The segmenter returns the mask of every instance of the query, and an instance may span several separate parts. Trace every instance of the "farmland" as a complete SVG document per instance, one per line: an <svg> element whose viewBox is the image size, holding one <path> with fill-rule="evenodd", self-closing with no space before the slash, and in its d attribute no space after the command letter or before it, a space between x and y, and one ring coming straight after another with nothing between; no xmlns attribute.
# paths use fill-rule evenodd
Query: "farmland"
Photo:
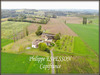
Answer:
<svg viewBox="0 0 100 75"><path fill-rule="evenodd" d="M64 35L67 35L76 36L78 35L69 28L69 27L64 24L64 20L61 19L63 18L50 18L50 21L46 24L37 24L33 23L30 27L29 25L29 28L31 32L35 30L36 30L37 26L41 25L43 30L45 30L50 33L54 33L55 34L60 33Z"/></svg>
<svg viewBox="0 0 100 75"><path fill-rule="evenodd" d="M1 69L1 73L6 74L13 74L11 73L15 74L19 74L17 73L24 74L35 74L38 73L36 74L44 73L42 74L47 74L51 73L50 70L46 69L48 70L42 69L40 69L40 63L39 63L36 61L29 61L29 58L33 55L28 55L18 54L4 53L2 53L1 56L1 65L2 63ZM47 65L45 64L49 64L49 62L45 61L43 61L42 64Z"/></svg>
<svg viewBox="0 0 100 75"><path fill-rule="evenodd" d="M1 47L6 46L8 44L13 42L13 40L7 39L1 39Z"/></svg>
<svg viewBox="0 0 100 75"><path fill-rule="evenodd" d="M56 42L57 47L56 45L55 49L59 51L63 51L71 53L73 52L74 44L74 37L72 36L63 36L61 39Z"/></svg>
<svg viewBox="0 0 100 75"><path fill-rule="evenodd" d="M90 24L86 25L80 24L67 24L71 29L79 35L79 37L80 37L94 50L98 55L99 53L99 26L98 25Z"/></svg>
<svg viewBox="0 0 100 75"><path fill-rule="evenodd" d="M99 66L98 68L99 62L99 56L98 58L99 52L99 27L98 22L99 24L98 18L97 18L97 13L95 13L95 17L94 15L94 13L90 14L90 18L88 18L88 23L85 25L81 24L83 23L83 18L84 16L88 16L87 12L79 11L74 12L72 11L64 10L66 11L54 10L47 10L25 9L16 9L12 10L4 10L2 16L3 20L2 18L3 23L2 21L1 25L1 48L2 46L1 55L1 73L4 74L51 74L52 70L54 70L55 74L66 74L64 73L71 74L95 74L99 73ZM46 60L40 63L39 63L35 61L29 61L29 58L33 56L34 56L36 60L37 56L38 56L42 58L53 57L70 57L71 59L67 61L56 61L55 58L53 62L53 60L48 61ZM61 65L61 68L55 68L51 67L50 69L44 69L46 68L40 69L40 66L41 64L46 65ZM34 42L37 40L43 40L41 41L47 42L44 47L44 44L40 45L41 42ZM47 33L49 37L48 38L46 34L44 34L45 36L46 37L42 37L42 33L43 33ZM31 46L34 46L33 45L38 47L36 48ZM91 11L86 10L90 13L91 13ZM42 48L46 47L45 50ZM47 40L47 41L43 41L45 40ZM94 17L96 18L91 18ZM36 34L38 33L39 35ZM52 34L54 35L49 35ZM9 17L9 21L8 19Z"/></svg>
<svg viewBox="0 0 100 75"><path fill-rule="evenodd" d="M18 33L24 30L25 28L26 27L32 24L30 23L20 22L16 22L7 21L3 22L2 21L1 28L2 28L1 31L1 38L9 39L13 38L13 35Z"/></svg>
<svg viewBox="0 0 100 75"><path fill-rule="evenodd" d="M89 73L97 73L100 71L96 69L100 68L98 67L99 63L98 62L99 60L94 52L86 46L84 42L78 37L74 37L74 45L73 52L70 53L66 51L59 50L59 51L55 49L54 51L54 55L55 57L58 56L64 56L71 57L71 60L67 61L62 61L64 62L58 61L55 60L55 64L57 65L61 65L61 68L59 69L55 69L57 74L62 73L69 73L74 74L72 73L76 74Z"/></svg>

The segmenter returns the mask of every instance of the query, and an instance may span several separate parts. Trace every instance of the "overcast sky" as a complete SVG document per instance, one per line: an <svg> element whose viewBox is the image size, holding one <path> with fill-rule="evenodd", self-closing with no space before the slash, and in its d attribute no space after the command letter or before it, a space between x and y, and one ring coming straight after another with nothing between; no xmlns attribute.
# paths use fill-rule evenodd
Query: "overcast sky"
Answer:
<svg viewBox="0 0 100 75"><path fill-rule="evenodd" d="M4 9L94 9L99 10L99 1L7 1L9 2L5 1L2 1L1 4L1 8Z"/></svg>

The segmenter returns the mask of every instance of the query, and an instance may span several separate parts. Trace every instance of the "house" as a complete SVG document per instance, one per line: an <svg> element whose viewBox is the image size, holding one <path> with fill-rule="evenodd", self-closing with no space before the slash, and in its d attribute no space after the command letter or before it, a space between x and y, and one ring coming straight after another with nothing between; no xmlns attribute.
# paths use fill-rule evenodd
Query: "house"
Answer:
<svg viewBox="0 0 100 75"><path fill-rule="evenodd" d="M44 33L43 32L42 37L45 41L52 42L54 38L55 35L50 33Z"/></svg>
<svg viewBox="0 0 100 75"><path fill-rule="evenodd" d="M46 43L47 46L50 46L51 44L51 42L47 41L43 42Z"/></svg>
<svg viewBox="0 0 100 75"><path fill-rule="evenodd" d="M47 46L50 46L53 41L55 35L53 34L48 33L44 33L43 32L42 37L44 40L42 40L38 39L32 42L32 47L34 48L38 48L39 43L46 43Z"/></svg>
<svg viewBox="0 0 100 75"><path fill-rule="evenodd" d="M34 48L38 48L38 44L44 42L43 40L38 39L32 42L32 47Z"/></svg>

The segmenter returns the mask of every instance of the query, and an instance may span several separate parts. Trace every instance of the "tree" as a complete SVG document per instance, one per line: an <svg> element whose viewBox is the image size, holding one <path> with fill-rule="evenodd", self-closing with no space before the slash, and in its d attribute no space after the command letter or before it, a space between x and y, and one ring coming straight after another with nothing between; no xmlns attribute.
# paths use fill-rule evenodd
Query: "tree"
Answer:
<svg viewBox="0 0 100 75"><path fill-rule="evenodd" d="M42 33L43 32L38 30L35 32L37 36L40 36Z"/></svg>
<svg viewBox="0 0 100 75"><path fill-rule="evenodd" d="M87 18L85 17L83 17L83 24L87 24Z"/></svg>
<svg viewBox="0 0 100 75"><path fill-rule="evenodd" d="M26 36L28 36L28 28L26 26Z"/></svg>
<svg viewBox="0 0 100 75"><path fill-rule="evenodd" d="M56 18L57 17L54 13L53 16L53 18Z"/></svg>
<svg viewBox="0 0 100 75"><path fill-rule="evenodd" d="M59 50L61 47L60 40L57 40L56 42L56 46L58 47Z"/></svg>
<svg viewBox="0 0 100 75"><path fill-rule="evenodd" d="M43 32L42 33L41 28L43 27L39 26L36 32L35 32L37 36L40 36Z"/></svg>
<svg viewBox="0 0 100 75"><path fill-rule="evenodd" d="M47 49L47 45L44 43L40 43L38 46L39 50L45 51Z"/></svg>
<svg viewBox="0 0 100 75"><path fill-rule="evenodd" d="M41 30L42 26L41 28L41 24L38 28L38 30Z"/></svg>
<svg viewBox="0 0 100 75"><path fill-rule="evenodd" d="M60 40L60 33L59 33L55 35L54 38L55 41Z"/></svg>

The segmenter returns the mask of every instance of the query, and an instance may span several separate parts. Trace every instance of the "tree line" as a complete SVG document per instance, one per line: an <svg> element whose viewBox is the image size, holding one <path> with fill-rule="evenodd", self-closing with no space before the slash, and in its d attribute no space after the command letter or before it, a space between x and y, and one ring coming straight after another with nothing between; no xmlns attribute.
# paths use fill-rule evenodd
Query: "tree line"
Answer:
<svg viewBox="0 0 100 75"><path fill-rule="evenodd" d="M51 18L41 19L40 21L36 21L23 19L19 19L13 18L9 18L8 21L12 21L19 22L23 22L36 23L43 24L47 24L50 19Z"/></svg>

